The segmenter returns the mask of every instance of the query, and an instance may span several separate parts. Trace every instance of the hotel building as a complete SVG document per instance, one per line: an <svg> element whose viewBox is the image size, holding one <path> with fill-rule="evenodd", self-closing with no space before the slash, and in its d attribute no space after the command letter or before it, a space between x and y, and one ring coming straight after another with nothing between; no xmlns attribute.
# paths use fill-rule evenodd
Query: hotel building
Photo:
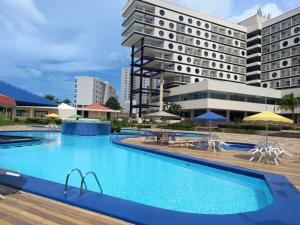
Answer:
<svg viewBox="0 0 300 225"><path fill-rule="evenodd" d="M290 49L290 55L294 51L295 56L289 58L291 67L299 66L299 47L292 43L296 38L294 32L299 29L299 19L300 7L281 16L270 20L262 15L260 11L254 16L237 24L223 20L161 0L129 0L123 10L123 45L131 48L131 69L130 74L135 77L160 80L159 90L151 85L147 88L131 89L130 100L134 100L134 95L149 96L150 101L146 105L139 102L134 107L139 108L139 116L142 116L143 108L149 108L154 111L163 109L164 101L180 103L187 116L191 116L198 111L221 111L231 118L230 113L237 115L243 112L255 113L267 108L276 109L281 97L281 91L265 89L263 88L274 88L270 81L266 79L266 61L262 60L266 50L265 36L270 35L265 33L265 29L271 29L272 24L280 24L279 35L284 35L282 40L286 38L285 29L291 30L288 45ZM211 92L211 88L215 88L222 99L228 101L217 104L206 104L202 101L193 102L195 96L191 95L187 98L178 96L196 92L202 96L202 91L207 92L204 96L210 102L216 94ZM244 107L231 108L230 103L235 104L240 102L236 99L241 99L248 104L239 104ZM261 105L256 108L248 107L252 100ZM286 19L290 20L290 25L281 26ZM242 96L230 97L232 93L237 94L237 89ZM257 95L261 99L256 101L252 97ZM294 74L299 76L299 71L294 70ZM290 68L291 74L294 69Z"/></svg>
<svg viewBox="0 0 300 225"><path fill-rule="evenodd" d="M114 87L107 82L102 80L101 79L97 77L81 76L76 76L75 78L74 99L74 103L75 107L84 107L94 103L101 104L105 104L107 100L111 97L116 97L116 91Z"/></svg>

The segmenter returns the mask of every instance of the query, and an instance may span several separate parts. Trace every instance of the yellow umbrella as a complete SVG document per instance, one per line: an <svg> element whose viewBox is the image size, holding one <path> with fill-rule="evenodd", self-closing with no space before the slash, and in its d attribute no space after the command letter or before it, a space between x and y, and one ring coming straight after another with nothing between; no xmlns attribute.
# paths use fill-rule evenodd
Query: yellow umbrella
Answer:
<svg viewBox="0 0 300 225"><path fill-rule="evenodd" d="M268 124L273 122L278 123L284 123L293 124L293 122L292 120L279 115L269 111L266 111L247 117L244 118L243 121L248 122L265 122L266 124L266 144L267 146L268 138Z"/></svg>
<svg viewBox="0 0 300 225"><path fill-rule="evenodd" d="M47 115L46 116L46 117L56 119L54 118L59 118L59 115L55 114L56 113L52 113Z"/></svg>

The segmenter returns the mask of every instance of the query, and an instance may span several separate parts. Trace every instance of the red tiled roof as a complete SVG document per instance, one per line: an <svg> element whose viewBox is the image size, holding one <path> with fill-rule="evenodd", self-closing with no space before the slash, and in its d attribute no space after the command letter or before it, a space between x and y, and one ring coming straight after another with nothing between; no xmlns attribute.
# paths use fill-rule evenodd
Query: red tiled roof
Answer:
<svg viewBox="0 0 300 225"><path fill-rule="evenodd" d="M8 96L0 94L0 106L5 107L17 106L16 105L16 101L12 98Z"/></svg>
<svg viewBox="0 0 300 225"><path fill-rule="evenodd" d="M85 107L85 109L100 110L113 110L105 106L95 103L90 105L89 105Z"/></svg>

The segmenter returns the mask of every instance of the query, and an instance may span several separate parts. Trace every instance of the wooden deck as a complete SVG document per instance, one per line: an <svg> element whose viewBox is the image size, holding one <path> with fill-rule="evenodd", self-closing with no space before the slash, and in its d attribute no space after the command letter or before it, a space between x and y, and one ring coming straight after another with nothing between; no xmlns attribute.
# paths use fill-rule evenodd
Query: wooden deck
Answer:
<svg viewBox="0 0 300 225"><path fill-rule="evenodd" d="M292 158L285 157L282 161L278 166L261 162L260 163L254 162L249 162L250 154L246 152L240 151L213 152L209 152L204 150L197 150L185 147L173 147L163 146L155 144L143 143L144 138L131 138L123 140L125 142L135 144L142 145L159 149L178 153L200 158L228 164L243 167L269 172L280 174L286 176L295 186L300 191L300 159L299 150L300 144L297 150L292 151L296 156ZM299 142L300 140L298 139L293 140L289 139L290 146L294 142Z"/></svg>
<svg viewBox="0 0 300 225"><path fill-rule="evenodd" d="M126 225L127 223L113 218L89 211L74 207L58 202L37 196L28 193L18 192L16 190L6 187L0 185L0 193L5 193L6 200L0 199L0 224L3 225L88 225L92 224L99 225Z"/></svg>

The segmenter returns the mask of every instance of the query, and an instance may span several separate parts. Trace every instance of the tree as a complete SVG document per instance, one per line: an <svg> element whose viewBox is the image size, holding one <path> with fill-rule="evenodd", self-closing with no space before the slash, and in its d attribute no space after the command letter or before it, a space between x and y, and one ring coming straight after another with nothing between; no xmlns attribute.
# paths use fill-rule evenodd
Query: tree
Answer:
<svg viewBox="0 0 300 225"><path fill-rule="evenodd" d="M67 104L71 104L71 100L67 98L65 99L64 99L60 102Z"/></svg>
<svg viewBox="0 0 300 225"><path fill-rule="evenodd" d="M45 94L44 97L46 99L50 101L54 102L56 98L54 95L49 94Z"/></svg>
<svg viewBox="0 0 300 225"><path fill-rule="evenodd" d="M118 110L121 109L120 103L118 101L115 97L110 97L107 101L105 105L106 106L114 110Z"/></svg>
<svg viewBox="0 0 300 225"><path fill-rule="evenodd" d="M295 110L299 105L300 107L300 98L294 96L294 93L290 93L282 97L282 100L280 105L279 108L286 111L291 111L293 116L293 120L295 123Z"/></svg>
<svg viewBox="0 0 300 225"><path fill-rule="evenodd" d="M181 105L174 103L172 103L167 106L167 110L168 112L176 115L180 115L182 110L182 109Z"/></svg>

